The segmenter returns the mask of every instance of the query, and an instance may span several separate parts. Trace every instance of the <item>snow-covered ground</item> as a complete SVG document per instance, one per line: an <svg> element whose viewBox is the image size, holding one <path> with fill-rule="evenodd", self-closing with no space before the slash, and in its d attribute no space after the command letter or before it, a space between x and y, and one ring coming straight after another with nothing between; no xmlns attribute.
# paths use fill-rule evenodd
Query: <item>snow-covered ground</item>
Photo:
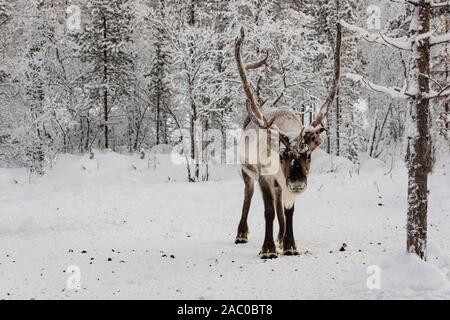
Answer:
<svg viewBox="0 0 450 320"><path fill-rule="evenodd" d="M264 234L263 206L260 194L256 191L250 214L250 242L244 245L234 245L234 238L241 211L243 188L238 168L230 165L212 168L212 181L204 183L185 183L185 167L171 165L167 155L142 160L138 157L108 153L96 153L95 158L65 155L61 156L47 175L29 180L28 174L22 169L0 169L0 299L84 299L88 298L145 299L216 299L415 298L450 298L450 224L449 169L438 167L430 178L429 243L428 262L423 262L413 256L405 254L406 173L400 160L396 161L393 169L375 160L365 160L358 174L345 159L332 158L317 150L308 189L297 201L294 219L294 229L298 247L302 254L294 257L281 256L274 260L260 260L258 256ZM77 279L79 273L81 288L76 291L67 287L68 278ZM67 271L69 266L80 271L73 275ZM345 251L339 251L345 242Z"/></svg>

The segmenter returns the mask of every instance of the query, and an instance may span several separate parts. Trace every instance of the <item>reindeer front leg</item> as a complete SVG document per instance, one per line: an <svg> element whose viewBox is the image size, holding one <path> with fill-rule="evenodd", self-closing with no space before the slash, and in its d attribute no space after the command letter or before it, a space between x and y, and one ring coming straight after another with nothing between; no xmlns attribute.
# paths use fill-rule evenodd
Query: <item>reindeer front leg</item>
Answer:
<svg viewBox="0 0 450 320"><path fill-rule="evenodd" d="M292 207L288 209L286 207L285 210L286 226L286 230L283 241L283 254L286 255L297 255L299 254L296 247L293 231L293 221L294 205L292 205Z"/></svg>
<svg viewBox="0 0 450 320"><path fill-rule="evenodd" d="M282 190L280 186L276 182L275 204L276 212L279 225L279 230L277 238L278 246L281 250L283 247L283 242L285 231L285 222L284 209L282 195Z"/></svg>
<svg viewBox="0 0 450 320"><path fill-rule="evenodd" d="M261 258L268 259L277 258L277 253L275 244L273 236L273 225L275 216L274 197L273 182L272 184L264 179L260 179L260 185L263 197L264 204L265 210L265 237L263 245L260 254Z"/></svg>

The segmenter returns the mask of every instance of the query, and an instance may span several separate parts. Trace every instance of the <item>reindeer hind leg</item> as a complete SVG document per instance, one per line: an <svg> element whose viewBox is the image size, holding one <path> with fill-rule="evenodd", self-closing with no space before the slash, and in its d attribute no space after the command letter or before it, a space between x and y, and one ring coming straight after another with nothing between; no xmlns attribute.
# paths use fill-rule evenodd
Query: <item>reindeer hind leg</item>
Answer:
<svg viewBox="0 0 450 320"><path fill-rule="evenodd" d="M244 199L241 219L238 227L237 234L235 241L236 244L244 243L248 243L248 225L247 220L250 207L252 198L254 191L254 180L242 169L242 175L245 186L244 193Z"/></svg>

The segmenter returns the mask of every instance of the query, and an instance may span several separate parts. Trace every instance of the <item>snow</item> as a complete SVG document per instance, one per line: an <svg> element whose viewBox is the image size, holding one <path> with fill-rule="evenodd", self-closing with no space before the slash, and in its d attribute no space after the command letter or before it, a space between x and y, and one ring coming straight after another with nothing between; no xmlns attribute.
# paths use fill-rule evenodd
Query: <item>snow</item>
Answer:
<svg viewBox="0 0 450 320"><path fill-rule="evenodd" d="M366 154L362 154L359 158L361 162L360 169L363 172L369 172L373 174L377 174L381 175L387 171L386 165L382 161L377 159L371 158Z"/></svg>
<svg viewBox="0 0 450 320"><path fill-rule="evenodd" d="M170 164L170 154L148 154L145 159L128 155L96 151L93 160L89 156L61 155L47 175L39 178L31 177L23 169L0 169L0 299L83 299L92 298L115 299L292 299L367 298L371 299L424 298L450 298L449 280L450 260L450 229L448 187L449 166L438 166L430 178L429 239L428 261L424 262L404 253L406 215L406 171L400 159L392 169L378 160L363 158L358 173L349 160L318 151L313 152L312 169L307 191L298 198L294 219L294 230L298 247L302 254L297 257L280 256L277 260L264 261L257 257L264 237L263 203L259 191L255 192L249 219L250 232L248 244L235 246L234 239L243 199L243 185L236 165L211 166L212 181L203 183L186 183L186 167ZM368 266L379 266L381 278L380 289L367 289ZM79 266L81 286L78 291L66 287L69 266ZM345 242L345 251L339 251Z"/></svg>

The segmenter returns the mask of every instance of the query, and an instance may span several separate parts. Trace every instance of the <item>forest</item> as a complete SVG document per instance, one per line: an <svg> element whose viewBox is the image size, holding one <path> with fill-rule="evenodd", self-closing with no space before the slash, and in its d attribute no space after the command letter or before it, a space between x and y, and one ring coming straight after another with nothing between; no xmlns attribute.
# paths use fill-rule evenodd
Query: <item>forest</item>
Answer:
<svg viewBox="0 0 450 320"><path fill-rule="evenodd" d="M376 189L369 191L383 208L382 193L392 201L395 224L405 233L392 240L385 228L382 235L423 260L427 260L428 229L434 229L429 212L439 212L438 221L448 221L448 178L450 143L450 2L442 0L169 0L0 0L0 183L4 198L0 198L0 209L6 213L0 220L0 230L14 231L33 222L27 218L35 203L44 213L40 225L47 221L62 222L46 209L39 197L28 199L24 208L19 205L26 197L24 189L10 189L20 186L30 191L41 186L46 199L60 208L64 206L50 192L59 192L63 202L67 179L73 181L72 191L82 198L71 204L72 209L82 203L87 211L128 210L112 198L126 194L133 199L143 192L145 181L161 184L164 199L171 199L169 188L175 188L185 196L176 204L161 203L153 198L149 199L152 210L183 210L183 200L190 199L181 221L187 224L189 211L194 213L195 191L207 198L206 187L241 189L241 184L228 185L228 178L237 172L233 152L248 112L235 58L235 45L241 29L245 30L244 61L254 61L267 54L263 67L248 73L256 103L264 110L283 109L295 112L306 128L312 124L326 98L333 79L333 59L336 42L336 24L342 27L339 88L325 120L321 124L325 131L314 171L320 176L315 185L319 191L329 179L336 188L357 191L376 184ZM137 197L132 206L141 220L146 205ZM173 148L179 151L182 167L173 168L174 157L168 157ZM67 218L74 223L87 223L89 216L77 220L78 211L72 211ZM209 220L212 203L208 202L198 215ZM91 175L84 191L77 171ZM365 210L361 203L347 209L355 215ZM240 211L239 203L233 206L232 229ZM116 173L124 168L132 172L129 181ZM116 187L105 200L98 189ZM223 198L230 201L242 195L226 191ZM336 189L328 195L342 206L338 193ZM306 198L306 206L312 209L317 198ZM428 206L430 189L437 206ZM174 233L186 236L182 227L174 227ZM379 216L371 211L370 215L384 228ZM209 297L227 297L226 290ZM174 296L172 292L162 290L162 296ZM243 292L243 297L252 297L252 290ZM219 145L218 151L211 152L213 142ZM288 297L298 297L298 292L288 292ZM354 225L365 225L359 216ZM448 298L448 289L437 294ZM317 293L308 290L307 296L317 297ZM440 233L450 224L443 222ZM193 230L202 230L200 222ZM107 219L129 219L123 216ZM329 218L339 226L342 222ZM245 261L246 268L254 262ZM444 255L449 267L450 258Z"/></svg>
<svg viewBox="0 0 450 320"><path fill-rule="evenodd" d="M255 94L260 101L268 100L267 105L288 107L298 112L307 124L327 90L332 70L332 53L336 21L341 20L390 37L402 38L408 34L412 7L399 1L381 1L376 5L363 1L159 1L68 1L64 0L38 1L2 0L0 7L1 20L0 119L0 159L2 166L25 166L42 175L58 153L85 153L97 148L120 152L139 152L159 144L173 144L172 131L181 128L191 128L195 122L201 128L214 128L223 131L240 127L246 112L233 54L233 46L241 25L247 29L250 55L266 50L270 53L267 67L254 74ZM349 28L344 34L342 74L362 76L362 86L351 76L343 77L340 91L326 123L329 132L324 147L327 153L344 156L357 164L362 153L384 160L403 151L407 113L407 102L400 94L408 79L409 51L372 43ZM430 129L435 141L433 152L446 154L448 147L446 121L449 108L448 98L442 94L431 102ZM430 89L438 92L448 84L448 44L437 50L431 49ZM430 29L437 35L447 34L450 23L447 7L433 10ZM366 81L391 87L394 94L388 94Z"/></svg>

